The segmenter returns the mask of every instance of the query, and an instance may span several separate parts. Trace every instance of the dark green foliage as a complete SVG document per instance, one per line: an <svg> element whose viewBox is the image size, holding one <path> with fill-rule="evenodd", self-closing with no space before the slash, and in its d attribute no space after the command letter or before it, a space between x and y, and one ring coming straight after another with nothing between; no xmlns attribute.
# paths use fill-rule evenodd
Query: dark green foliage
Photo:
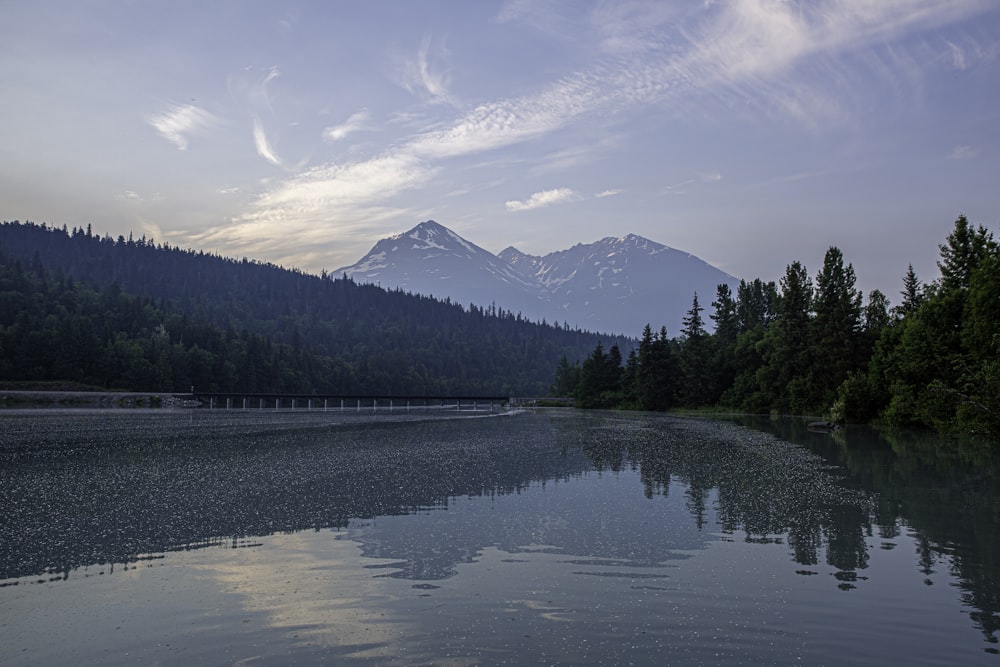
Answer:
<svg viewBox="0 0 1000 667"><path fill-rule="evenodd" d="M804 266L794 261L787 269L781 281L782 290L776 319L769 327L758 348L761 352L763 364L757 371L757 380L764 393L771 397L770 410L785 414L806 414L811 391L812 367L811 328L812 283Z"/></svg>
<svg viewBox="0 0 1000 667"><path fill-rule="evenodd" d="M923 288L914 271L911 263L903 279L903 289L900 293L903 298L902 303L895 310L897 316L902 317L912 314L917 311L924 299L924 293Z"/></svg>
<svg viewBox="0 0 1000 667"><path fill-rule="evenodd" d="M848 418L863 417L874 411L890 424L924 426L943 431L957 430L1000 434L1000 385L997 372L1000 355L1000 273L997 245L988 231L981 227L974 229L964 216L960 216L941 249L941 278L924 290L919 290L911 268L904 278L904 306L897 311L900 320L885 328L864 374L842 389L841 394ZM858 397L867 397L869 404L865 411Z"/></svg>
<svg viewBox="0 0 1000 667"><path fill-rule="evenodd" d="M844 266L842 253L837 247L831 247L825 255L823 267L817 276L813 305L814 315L811 324L811 371L809 396L801 407L810 413L830 406L836 398L838 388L847 378L850 373L861 367L863 346L862 333L862 295L855 287L855 277L852 265Z"/></svg>
<svg viewBox="0 0 1000 667"><path fill-rule="evenodd" d="M714 346L704 327L704 321L700 314L703 310L695 292L691 308L682 320L683 327L679 353L679 368L678 397L680 404L690 408L711 403L714 394L713 381L714 370L712 365Z"/></svg>
<svg viewBox="0 0 1000 667"><path fill-rule="evenodd" d="M138 390L189 391L192 385L203 391L398 394L504 393L538 395L548 392L552 368L562 356L574 364L585 358L599 338L588 332L530 322L517 314L493 307L463 306L337 278L323 278L247 260L232 260L125 237L116 240L75 229L70 233L40 224L0 223L0 380L73 380L99 386ZM615 337L614 343L631 350L633 342Z"/></svg>
<svg viewBox="0 0 1000 667"><path fill-rule="evenodd" d="M647 323L640 341L638 355L638 367L635 373L635 385L633 392L641 409L648 410L665 410L674 405L674 400L678 375L671 342L668 337L664 326L657 335L652 334L651 328Z"/></svg>
<svg viewBox="0 0 1000 667"><path fill-rule="evenodd" d="M635 356L625 367L622 406L661 411L678 404L687 407L717 406L744 411L820 415L836 421L883 421L891 424L922 426L944 431L967 431L1000 435L1000 250L991 233L960 216L941 248L940 279L924 287L910 265L903 278L902 303L893 309L883 293L873 290L864 304L852 269L836 246L829 249L814 284L799 261L788 265L779 290L771 283L741 281L734 299L727 286L719 286L713 308L714 333L706 333L696 295L679 338L668 342L665 330L656 338L647 325Z"/></svg>
<svg viewBox="0 0 1000 667"><path fill-rule="evenodd" d="M991 235L982 225L975 229L963 214L956 221L953 230L946 239L946 243L939 246L941 257L938 264L941 274L940 286L944 290L967 289L971 282L972 274L989 253L990 247L994 245Z"/></svg>
<svg viewBox="0 0 1000 667"><path fill-rule="evenodd" d="M580 366L578 362L570 364L566 357L562 355L556 370L556 379L550 391L551 395L558 397L569 397L574 395L580 380Z"/></svg>
<svg viewBox="0 0 1000 667"><path fill-rule="evenodd" d="M622 360L621 354L617 344L613 345L609 353L605 354L602 343L599 342L591 355L583 362L580 373L580 378L576 391L576 399L579 406L585 408L602 408L613 407L621 402Z"/></svg>

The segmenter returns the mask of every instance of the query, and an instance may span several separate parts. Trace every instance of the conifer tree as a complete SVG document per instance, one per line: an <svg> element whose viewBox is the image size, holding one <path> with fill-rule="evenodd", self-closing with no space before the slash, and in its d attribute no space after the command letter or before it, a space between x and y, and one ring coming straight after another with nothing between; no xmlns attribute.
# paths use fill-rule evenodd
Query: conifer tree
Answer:
<svg viewBox="0 0 1000 667"><path fill-rule="evenodd" d="M805 414L810 396L809 381L811 366L809 356L811 341L810 316L812 300L812 283L804 266L796 261L786 267L786 272L782 279L777 318L768 330L763 342L763 365L757 373L760 388L766 397L771 409L783 413Z"/></svg>
<svg viewBox="0 0 1000 667"><path fill-rule="evenodd" d="M915 312L924 300L924 293L923 288L913 268L912 264L909 264L907 272L903 278L903 289L900 293L903 298L902 302L894 311L898 317L905 317Z"/></svg>
<svg viewBox="0 0 1000 667"><path fill-rule="evenodd" d="M709 401L710 369L710 354L709 341L701 314L704 309L700 305L696 292L693 297L692 305L682 321L683 325L680 353L680 366L679 397L682 404L691 407L703 406Z"/></svg>
<svg viewBox="0 0 1000 667"><path fill-rule="evenodd" d="M810 324L810 351L811 362L810 391L803 408L819 411L828 409L835 399L837 389L850 373L861 366L861 293L855 287L855 275L852 265L844 266L842 251L835 247L830 247L825 255L823 267L817 275L815 293L812 304L815 315Z"/></svg>
<svg viewBox="0 0 1000 667"><path fill-rule="evenodd" d="M967 220L966 215L960 215L954 224L954 228L947 238L945 244L939 245L941 257L938 264L941 274L941 288L945 290L956 289L968 289L972 273L995 245L992 235L983 226L975 227Z"/></svg>

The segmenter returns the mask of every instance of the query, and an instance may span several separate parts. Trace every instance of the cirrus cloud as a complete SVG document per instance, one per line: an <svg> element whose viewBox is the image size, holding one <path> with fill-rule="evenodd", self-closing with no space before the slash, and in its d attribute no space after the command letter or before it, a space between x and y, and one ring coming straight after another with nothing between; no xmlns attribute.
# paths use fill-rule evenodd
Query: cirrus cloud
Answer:
<svg viewBox="0 0 1000 667"><path fill-rule="evenodd" d="M188 149L189 135L197 133L219 122L217 117L211 113L192 104L171 105L165 112L149 117L147 122L181 151Z"/></svg>
<svg viewBox="0 0 1000 667"><path fill-rule="evenodd" d="M322 135L325 140L332 141L339 141L356 132L366 129L371 116L366 109L353 114L342 124L325 128Z"/></svg>
<svg viewBox="0 0 1000 667"><path fill-rule="evenodd" d="M575 191L570 188L564 187L537 192L533 194L527 199L523 201L512 200L506 202L506 208L512 212L517 212L531 210L574 199L576 195Z"/></svg>

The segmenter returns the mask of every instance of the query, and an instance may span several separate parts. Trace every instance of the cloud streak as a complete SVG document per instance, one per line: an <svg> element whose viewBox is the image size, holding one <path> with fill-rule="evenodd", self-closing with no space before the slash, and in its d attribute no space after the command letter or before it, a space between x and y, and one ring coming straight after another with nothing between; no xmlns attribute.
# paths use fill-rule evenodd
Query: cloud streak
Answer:
<svg viewBox="0 0 1000 667"><path fill-rule="evenodd" d="M553 204L571 200L576 197L576 193L571 188L557 188L534 193L527 199L523 201L512 200L506 202L506 207L509 212L519 212L542 208Z"/></svg>
<svg viewBox="0 0 1000 667"><path fill-rule="evenodd" d="M165 112L148 118L148 123L155 129L168 141L184 152L189 146L189 135L195 134L218 123L218 119L211 113L194 105L188 104L184 105L171 105Z"/></svg>
<svg viewBox="0 0 1000 667"><path fill-rule="evenodd" d="M404 61L400 73L401 85L410 93L416 95L424 95L434 102L453 103L452 98L449 92L450 78L446 70L438 69L438 61L443 60L449 54L445 48L439 47L435 53L431 54L432 42L430 36L425 36L415 57Z"/></svg>
<svg viewBox="0 0 1000 667"><path fill-rule="evenodd" d="M333 142L340 141L355 133L366 129L370 120L370 115L366 109L353 114L342 124L325 128L322 135L325 140Z"/></svg>
<svg viewBox="0 0 1000 667"><path fill-rule="evenodd" d="M283 162L275 153L268 140L262 124L259 118L254 117L253 135L255 147L258 155L262 157L269 162L280 167L284 166Z"/></svg>
<svg viewBox="0 0 1000 667"><path fill-rule="evenodd" d="M967 160L975 158L979 153L978 148L968 145L959 145L954 147L949 156L953 160Z"/></svg>

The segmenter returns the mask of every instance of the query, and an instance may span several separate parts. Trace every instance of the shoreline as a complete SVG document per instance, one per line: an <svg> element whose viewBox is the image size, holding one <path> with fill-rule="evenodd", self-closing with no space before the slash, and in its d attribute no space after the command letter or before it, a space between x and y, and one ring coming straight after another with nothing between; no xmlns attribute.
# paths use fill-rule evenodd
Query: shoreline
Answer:
<svg viewBox="0 0 1000 667"><path fill-rule="evenodd" d="M159 392L99 391L22 390L14 390L0 389L0 410L14 408L30 408L34 409L55 408L164 408L191 407L200 403L193 400L190 394L183 394Z"/></svg>

